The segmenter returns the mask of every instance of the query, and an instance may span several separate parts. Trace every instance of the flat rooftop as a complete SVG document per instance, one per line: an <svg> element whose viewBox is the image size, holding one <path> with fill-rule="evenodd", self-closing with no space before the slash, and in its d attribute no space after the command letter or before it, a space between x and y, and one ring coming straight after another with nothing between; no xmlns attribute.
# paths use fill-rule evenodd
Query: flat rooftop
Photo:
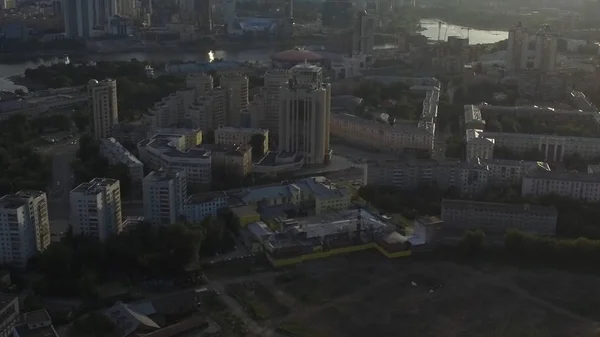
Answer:
<svg viewBox="0 0 600 337"><path fill-rule="evenodd" d="M442 209L459 209L468 210L473 209L481 211L494 212L521 213L526 213L551 216L557 216L557 209L553 206L546 206L527 204L513 204L505 203L483 202L468 200L446 199L442 199Z"/></svg>
<svg viewBox="0 0 600 337"><path fill-rule="evenodd" d="M78 186L71 191L73 193L80 193L92 195L92 194L96 194L102 191L107 187L111 186L116 183L118 183L118 180L110 178L95 178L89 182L83 183Z"/></svg>

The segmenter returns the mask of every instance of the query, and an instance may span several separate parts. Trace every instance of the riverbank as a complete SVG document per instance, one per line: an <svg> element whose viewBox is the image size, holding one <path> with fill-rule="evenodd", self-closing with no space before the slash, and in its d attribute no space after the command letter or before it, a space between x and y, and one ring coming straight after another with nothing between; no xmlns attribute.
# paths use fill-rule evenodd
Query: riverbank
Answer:
<svg viewBox="0 0 600 337"><path fill-rule="evenodd" d="M68 50L17 52L0 53L0 63L21 63L26 60L49 59L63 56L64 54L68 54L71 59L83 59L92 57L95 55L106 55L128 53L145 53L162 52L175 49L183 53L207 53L212 50L221 50L235 52L250 49L260 49L264 48L277 49L285 49L300 45L315 44L323 44L327 42L326 37L316 36L302 36L284 40L262 40L258 41L246 40L219 40L209 44L192 43L186 44L158 44L141 47L120 47L112 49L108 47L102 50Z"/></svg>

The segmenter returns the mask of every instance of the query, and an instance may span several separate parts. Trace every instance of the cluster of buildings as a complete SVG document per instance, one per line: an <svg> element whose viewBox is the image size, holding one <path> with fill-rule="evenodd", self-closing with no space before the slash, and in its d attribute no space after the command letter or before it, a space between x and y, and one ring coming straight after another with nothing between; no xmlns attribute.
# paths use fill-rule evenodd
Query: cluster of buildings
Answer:
<svg viewBox="0 0 600 337"><path fill-rule="evenodd" d="M397 120L395 121L366 119L350 113L344 112L332 114L331 119L331 135L344 141L368 148L381 149L395 153L423 153L430 156L434 151L436 129L435 121L437 117L440 92L440 85L438 80L434 78L411 78L387 76L371 78L374 80L386 83L402 82L411 85L411 91L424 94L423 107L418 120L414 121Z"/></svg>

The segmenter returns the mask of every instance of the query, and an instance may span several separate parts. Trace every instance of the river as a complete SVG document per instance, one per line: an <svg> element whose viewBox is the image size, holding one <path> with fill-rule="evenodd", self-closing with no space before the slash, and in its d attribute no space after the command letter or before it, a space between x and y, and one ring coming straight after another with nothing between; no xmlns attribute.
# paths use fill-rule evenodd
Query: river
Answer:
<svg viewBox="0 0 600 337"><path fill-rule="evenodd" d="M150 60L154 61L165 62L176 59L179 60L193 60L208 61L214 58L221 58L226 60L239 61L267 61L270 55L278 50L267 49L261 49L238 51L232 51L218 50L208 53L198 53L188 52L180 53L171 51L167 52L156 51L150 52L132 52L109 54L93 54L88 57L90 61L115 61L120 60L127 61L133 58L143 61ZM473 29L467 29L467 27L443 23L441 27L441 38L445 39L449 36L456 36L467 37L467 33L471 44L483 44L494 43L508 38L508 32L504 31L493 31ZM5 90L13 91L18 87L8 80L8 77L22 75L27 68L33 68L43 65L50 65L59 61L56 57L49 59L42 59L6 64L0 64L0 91ZM437 40L438 36L439 20L431 19L424 19L420 21L423 30L421 33L431 40Z"/></svg>

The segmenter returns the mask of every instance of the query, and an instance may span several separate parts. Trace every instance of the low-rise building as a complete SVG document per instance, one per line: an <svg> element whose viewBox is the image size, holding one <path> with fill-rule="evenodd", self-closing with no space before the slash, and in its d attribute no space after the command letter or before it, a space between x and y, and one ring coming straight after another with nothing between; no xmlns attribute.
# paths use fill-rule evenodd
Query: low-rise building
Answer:
<svg viewBox="0 0 600 337"><path fill-rule="evenodd" d="M13 337L57 337L59 336L52 323L51 317L45 309L41 309L25 313L21 324L13 328Z"/></svg>
<svg viewBox="0 0 600 337"><path fill-rule="evenodd" d="M263 148L262 155L266 154L269 148L269 130L265 129L253 128L244 128L224 127L220 127L214 131L215 143L218 144L229 144L246 145L251 143L252 138L256 135L260 135L264 138L262 146Z"/></svg>
<svg viewBox="0 0 600 337"><path fill-rule="evenodd" d="M19 299L18 295L14 294L2 293L0 296L0 337L9 337L14 336L13 329L18 321L20 313Z"/></svg>
<svg viewBox="0 0 600 337"><path fill-rule="evenodd" d="M195 194L188 196L184 205L184 210L183 215L186 221L193 223L200 223L207 217L216 218L220 209L228 208L228 196L223 192L209 192L205 193Z"/></svg>
<svg viewBox="0 0 600 337"><path fill-rule="evenodd" d="M70 220L74 235L80 235L96 237L101 241L105 241L110 236L122 232L122 214L120 188L120 184L118 180L106 178L95 178L89 182L80 184L70 192L70 201L71 211Z"/></svg>
<svg viewBox="0 0 600 337"><path fill-rule="evenodd" d="M20 191L11 195L6 195L0 198L0 263L4 265L10 265L22 268L26 267L29 259L35 255L42 252L49 246L51 240L46 193L39 191Z"/></svg>
<svg viewBox="0 0 600 337"><path fill-rule="evenodd" d="M457 200L443 199L441 209L441 216L444 223L444 229L461 231L478 228L490 233L497 234L502 234L509 230L517 230L530 233L544 235L555 235L557 220L557 211L555 207L551 206L546 206L523 204L515 204L484 202L480 202L468 200Z"/></svg>
<svg viewBox="0 0 600 337"><path fill-rule="evenodd" d="M163 170L153 171L146 176L143 181L143 197L144 215L145 219L153 225L168 225L173 224L179 221L184 209L185 202L187 198L187 184L185 172L171 172Z"/></svg>
<svg viewBox="0 0 600 337"><path fill-rule="evenodd" d="M111 165L120 164L127 166L131 179L135 183L141 183L144 174L143 165L139 159L137 158L126 149L114 138L109 138L100 140L100 154L107 159Z"/></svg>

